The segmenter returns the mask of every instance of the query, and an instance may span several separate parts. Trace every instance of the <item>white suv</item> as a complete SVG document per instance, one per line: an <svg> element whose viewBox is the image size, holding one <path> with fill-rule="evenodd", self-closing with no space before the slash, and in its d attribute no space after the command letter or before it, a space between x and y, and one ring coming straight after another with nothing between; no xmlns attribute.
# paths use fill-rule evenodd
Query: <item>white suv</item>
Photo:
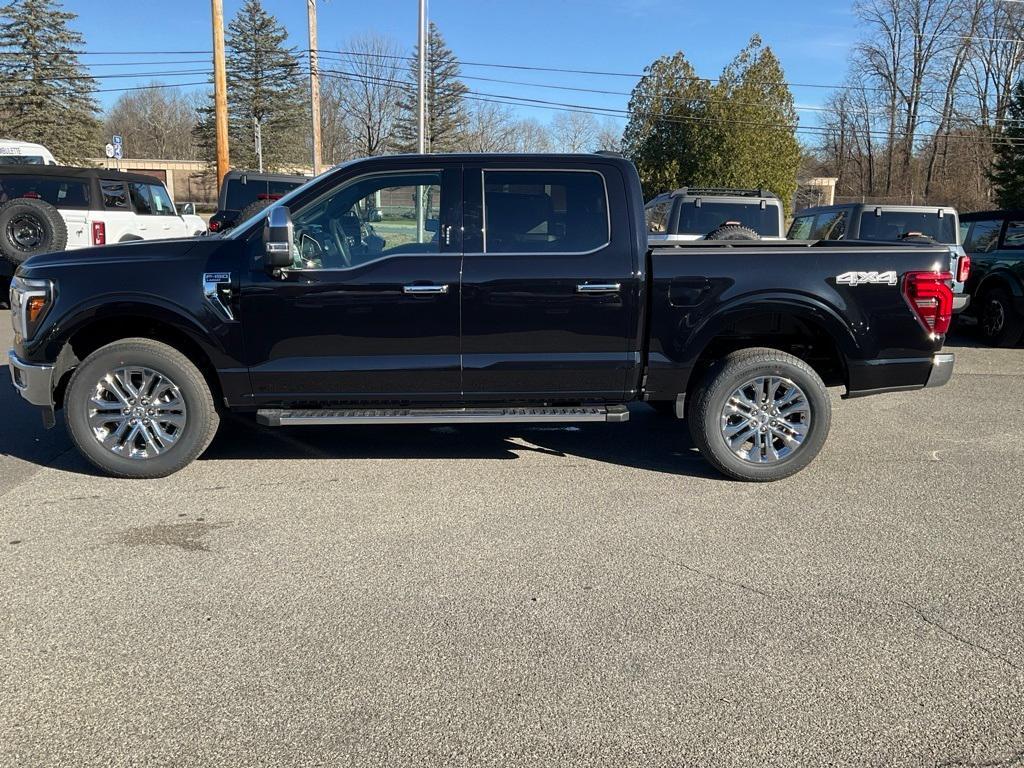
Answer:
<svg viewBox="0 0 1024 768"><path fill-rule="evenodd" d="M127 241L190 237L204 234L207 230L204 220L192 214L179 215L164 185L155 177L109 170L51 166L13 166L0 166L0 277L34 254L96 246Z"/></svg>

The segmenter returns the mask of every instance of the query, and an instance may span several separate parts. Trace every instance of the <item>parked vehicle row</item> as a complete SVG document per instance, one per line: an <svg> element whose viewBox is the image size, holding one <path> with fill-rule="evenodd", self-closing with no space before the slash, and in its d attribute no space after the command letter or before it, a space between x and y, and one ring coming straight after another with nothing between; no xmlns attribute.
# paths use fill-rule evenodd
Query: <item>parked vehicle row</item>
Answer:
<svg viewBox="0 0 1024 768"><path fill-rule="evenodd" d="M841 242L725 241L648 243L641 185L634 165L621 158L597 155L427 155L379 157L342 165L293 191L222 237L142 243L34 257L20 266L10 291L16 343L9 356L14 386L53 425L55 409L63 408L70 437L84 456L110 475L132 479L175 473L202 453L216 432L220 410L248 413L267 426L413 423L627 421L631 401L671 404L705 458L729 477L754 481L778 480L805 468L819 452L831 427L831 402L825 386L843 386L846 398L939 386L950 378L955 358L941 349L954 306L946 246Z"/></svg>

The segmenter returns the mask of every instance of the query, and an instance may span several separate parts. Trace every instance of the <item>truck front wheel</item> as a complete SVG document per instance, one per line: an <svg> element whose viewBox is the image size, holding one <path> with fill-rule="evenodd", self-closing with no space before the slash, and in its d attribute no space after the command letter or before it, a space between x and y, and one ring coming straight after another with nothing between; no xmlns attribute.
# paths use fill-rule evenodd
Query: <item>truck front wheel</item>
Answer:
<svg viewBox="0 0 1024 768"><path fill-rule="evenodd" d="M755 348L731 353L710 368L689 400L688 420L693 441L708 461L724 474L738 480L761 482L780 480L805 468L820 452L830 430L831 404L827 389L815 371L799 358L775 349Z"/></svg>
<svg viewBox="0 0 1024 768"><path fill-rule="evenodd" d="M111 343L91 353L72 375L64 400L66 422L72 441L88 460L105 473L120 478L143 479L163 477L182 469L200 455L213 439L219 422L210 388L202 374L190 360L174 348L151 339L133 338Z"/></svg>

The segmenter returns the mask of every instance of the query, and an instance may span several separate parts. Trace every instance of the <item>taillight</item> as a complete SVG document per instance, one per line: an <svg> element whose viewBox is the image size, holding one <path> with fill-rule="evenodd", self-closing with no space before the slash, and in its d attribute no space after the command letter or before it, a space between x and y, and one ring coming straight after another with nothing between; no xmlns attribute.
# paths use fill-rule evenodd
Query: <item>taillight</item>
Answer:
<svg viewBox="0 0 1024 768"><path fill-rule="evenodd" d="M919 320L928 332L935 335L943 335L948 332L952 321L953 293L948 283L954 276L949 272L912 272L906 274L903 283L903 295Z"/></svg>
<svg viewBox="0 0 1024 768"><path fill-rule="evenodd" d="M957 267L957 282L963 283L967 281L970 273L971 263L970 255L964 254L958 258Z"/></svg>
<svg viewBox="0 0 1024 768"><path fill-rule="evenodd" d="M208 227L211 232L218 232L221 228L221 222L215 219L211 219L209 222Z"/></svg>
<svg viewBox="0 0 1024 768"><path fill-rule="evenodd" d="M92 241L93 245L105 245L106 241L105 223L101 221L92 222Z"/></svg>

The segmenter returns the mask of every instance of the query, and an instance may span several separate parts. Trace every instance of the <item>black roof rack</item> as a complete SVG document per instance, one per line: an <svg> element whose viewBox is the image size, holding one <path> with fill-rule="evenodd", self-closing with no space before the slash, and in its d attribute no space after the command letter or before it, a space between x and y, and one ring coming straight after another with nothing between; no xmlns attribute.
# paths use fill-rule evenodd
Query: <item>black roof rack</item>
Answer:
<svg viewBox="0 0 1024 768"><path fill-rule="evenodd" d="M680 196L727 196L761 198L778 199L776 195L770 191L765 189L753 189L711 188L683 187L670 193L673 197Z"/></svg>

